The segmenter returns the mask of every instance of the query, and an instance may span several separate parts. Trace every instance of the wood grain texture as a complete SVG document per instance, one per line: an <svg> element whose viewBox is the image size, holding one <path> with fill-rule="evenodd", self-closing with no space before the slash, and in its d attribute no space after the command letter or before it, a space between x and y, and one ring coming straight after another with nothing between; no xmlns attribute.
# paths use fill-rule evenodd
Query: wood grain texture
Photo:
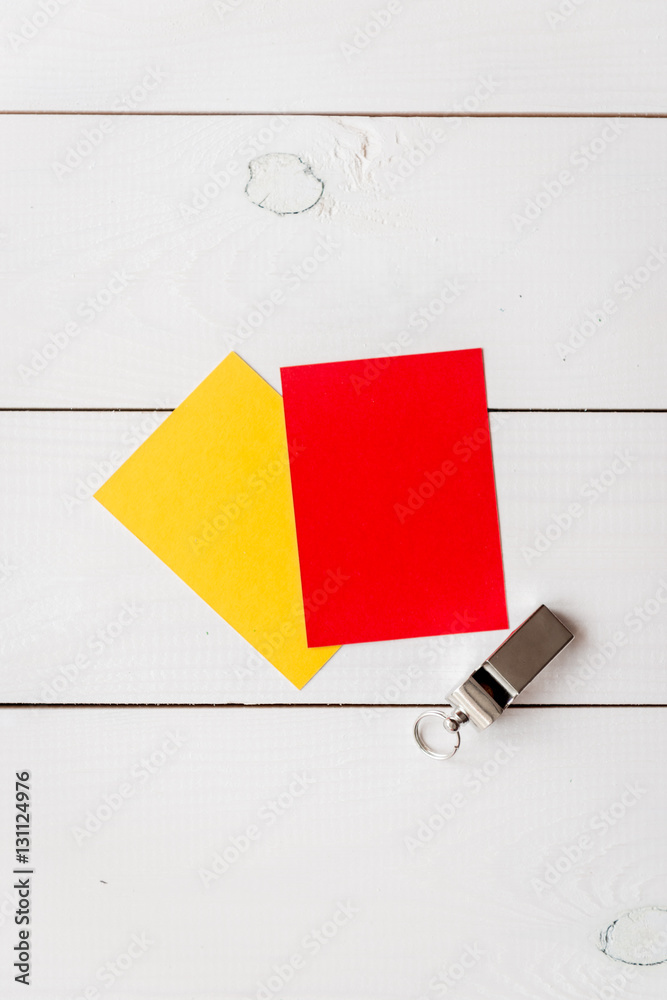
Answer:
<svg viewBox="0 0 667 1000"><path fill-rule="evenodd" d="M5 360L0 376L1 406L163 407L176 405L233 348L278 388L279 365L483 346L490 407L665 408L666 340L661 334L667 284L667 204L663 166L667 152L667 120L474 120L279 118L116 118L56 116L0 119L0 181L6 193L0 222L1 302ZM274 153L298 155L325 184L321 198L311 210L283 216L257 206L245 193L249 161ZM301 195L290 188L293 175L271 159L267 183L284 208Z"/></svg>
<svg viewBox="0 0 667 1000"><path fill-rule="evenodd" d="M629 909L667 903L663 858L667 790L654 764L667 753L664 711L652 709L511 710L487 733L468 733L458 759L443 765L420 754L411 737L415 709L395 709L369 728L360 710L351 709L141 710L3 710L0 714L2 786L10 790L16 769L32 769L35 889L34 979L30 994L37 1000L70 1000L97 986L100 997L112 993L97 972L125 955L134 935L149 942L112 982L113 993L134 1000L259 998L270 977L282 974L287 984L272 981L268 996L305 998L435 998L449 992L472 1000L544 1000L613 995L657 1000L664 996L665 966L640 969L611 959L598 949L599 933ZM7 956L13 944L11 874L5 865L0 886L0 941ZM0 967L3 998L22 996L6 960ZM9 850L12 815L8 793L0 801L0 829ZM297 954L304 960L290 978L284 970Z"/></svg>
<svg viewBox="0 0 667 1000"><path fill-rule="evenodd" d="M598 4L590 0L542 0L528 5L519 0L440 3L436 0L382 0L361 4L352 0L280 0L168 0L155 9L126 0L97 0L84 4L62 0L25 0L7 7L1 20L4 54L0 78L4 107L21 110L106 110L124 106L141 110L361 112L383 113L457 111L475 91L480 77L492 77L499 85L489 110L508 112L664 112L667 71L664 56L665 9L651 0L635 0L631 7L616 0ZM157 71L158 82L142 88L142 82L150 70Z"/></svg>
<svg viewBox="0 0 667 1000"><path fill-rule="evenodd" d="M0 497L0 549L4 614L0 627L0 700L5 702L294 703L443 702L449 690L497 646L506 633L495 632L353 645L342 648L299 693L138 541L92 498L92 492L165 414L16 413L0 415L1 462L5 485ZM530 703L666 703L664 652L667 636L667 580L662 543L667 505L667 478L664 460L666 414L493 413L492 436L510 624L515 627L542 602L564 617L578 638L529 688L524 700Z"/></svg>

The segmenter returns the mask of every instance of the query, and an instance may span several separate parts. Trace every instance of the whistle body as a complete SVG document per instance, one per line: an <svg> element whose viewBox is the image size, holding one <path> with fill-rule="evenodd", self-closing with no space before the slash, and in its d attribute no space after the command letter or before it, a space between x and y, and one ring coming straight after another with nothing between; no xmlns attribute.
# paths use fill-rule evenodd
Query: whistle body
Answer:
<svg viewBox="0 0 667 1000"><path fill-rule="evenodd" d="M467 679L449 694L448 701L456 709L462 711L481 730L491 725L537 675L573 638L573 633L543 604L519 626L510 635Z"/></svg>

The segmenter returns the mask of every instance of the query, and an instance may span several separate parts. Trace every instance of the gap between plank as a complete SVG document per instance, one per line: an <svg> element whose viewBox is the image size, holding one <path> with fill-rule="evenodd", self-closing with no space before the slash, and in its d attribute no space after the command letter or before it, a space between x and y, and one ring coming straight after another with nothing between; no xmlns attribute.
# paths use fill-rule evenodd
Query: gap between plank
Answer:
<svg viewBox="0 0 667 1000"><path fill-rule="evenodd" d="M17 413L27 412L38 413L57 413L61 412L84 413L173 413L175 408L157 407L16 407L0 407L0 412ZM587 413L666 413L667 409L657 408L595 408L591 407L569 408L545 408L529 407L521 408L500 407L496 408L488 408L488 412L493 413Z"/></svg>
<svg viewBox="0 0 667 1000"><path fill-rule="evenodd" d="M662 119L667 117L667 112L479 112L464 114L454 111L442 112L432 111L426 112L414 111L392 112L342 111L299 111L295 110L265 111L191 111L157 110L153 111L81 110L0 110L0 115L45 116L73 115L86 116L96 116L155 117L159 116L188 117L206 116L211 117L271 117L278 115L293 117L399 118L531 118L560 119L564 118L631 119L637 118L652 119Z"/></svg>
<svg viewBox="0 0 667 1000"><path fill-rule="evenodd" d="M415 703L293 703L110 703L1 703L0 709L30 709L34 708L47 710L56 709L166 709L170 708L185 709L244 709L248 708L275 709L323 709L327 708L340 709L354 709L365 708L416 709L441 708L448 705L447 701L434 703L419 702ZM667 704L661 703L579 703L575 704L559 703L549 704L524 704L511 706L505 711L544 709L581 709L600 708L604 709L657 708L667 708Z"/></svg>

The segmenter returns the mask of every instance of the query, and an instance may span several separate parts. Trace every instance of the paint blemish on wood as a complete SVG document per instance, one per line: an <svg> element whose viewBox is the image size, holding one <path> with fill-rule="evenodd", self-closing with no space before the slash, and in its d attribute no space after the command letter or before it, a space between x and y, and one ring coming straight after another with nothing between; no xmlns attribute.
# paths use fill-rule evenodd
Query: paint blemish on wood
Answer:
<svg viewBox="0 0 667 1000"><path fill-rule="evenodd" d="M600 937L600 949L611 958L629 964L644 966L660 964L667 961L667 908L647 906L634 909L624 914L602 931Z"/></svg>
<svg viewBox="0 0 667 1000"><path fill-rule="evenodd" d="M342 170L348 190L367 190L379 195L382 189L373 173L380 163L384 146L382 135L368 123L363 127L349 119L336 118L335 121L338 127L333 134L333 145L332 155L336 166Z"/></svg>
<svg viewBox="0 0 667 1000"><path fill-rule="evenodd" d="M308 210L318 203L324 191L324 183L314 175L309 165L297 155L289 153L268 153L249 161L250 178L244 191L253 203L278 215L297 214Z"/></svg>

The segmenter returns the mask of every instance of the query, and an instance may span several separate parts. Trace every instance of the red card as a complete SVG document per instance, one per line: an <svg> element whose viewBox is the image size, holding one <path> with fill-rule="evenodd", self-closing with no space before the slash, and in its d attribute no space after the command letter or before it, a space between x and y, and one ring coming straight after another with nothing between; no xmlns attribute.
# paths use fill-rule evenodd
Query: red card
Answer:
<svg viewBox="0 0 667 1000"><path fill-rule="evenodd" d="M507 628L508 624L481 348L395 357L281 368L287 435L295 444L299 458L290 465L307 633L309 647L450 633Z"/></svg>

